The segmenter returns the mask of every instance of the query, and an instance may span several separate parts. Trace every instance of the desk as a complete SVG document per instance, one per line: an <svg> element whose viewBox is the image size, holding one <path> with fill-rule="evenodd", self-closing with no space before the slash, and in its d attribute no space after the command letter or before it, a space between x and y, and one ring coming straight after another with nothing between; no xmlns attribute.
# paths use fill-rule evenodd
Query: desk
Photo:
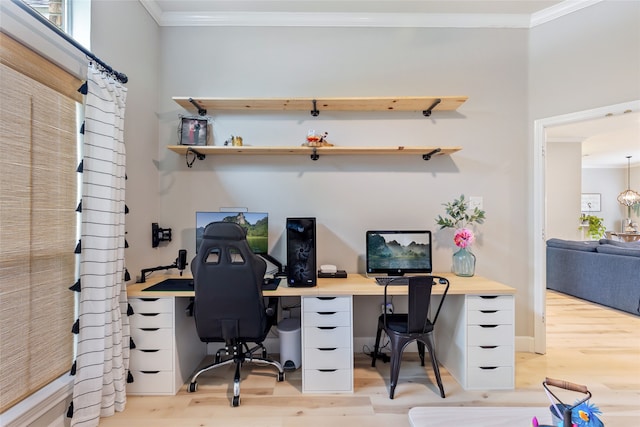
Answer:
<svg viewBox="0 0 640 427"><path fill-rule="evenodd" d="M440 314L435 333L437 359L465 389L513 389L515 376L514 319L514 288L479 276L464 278L447 273L439 274L450 279L451 285ZM131 319L131 334L137 348L131 351L130 369L134 377L134 383L129 384L127 391L132 394L174 394L182 387L207 351L196 335L193 319L186 317L185 310L194 292L143 291L149 287L176 275L159 275L128 287L128 296L135 313ZM300 296L302 309L302 343L303 393L353 392L353 297L384 295L384 288L365 276L351 273L347 279L318 279L317 287L303 288L289 288L283 280L275 291L264 291L265 297ZM314 331L322 327L336 328L341 336L332 345L336 350L335 358L317 354L320 346L316 341L333 337L318 337ZM407 286L389 286L388 295L407 295ZM432 290L435 305L444 290L444 286L435 285ZM334 317L318 316L328 312L335 313ZM375 319L372 319L371 334L375 333Z"/></svg>

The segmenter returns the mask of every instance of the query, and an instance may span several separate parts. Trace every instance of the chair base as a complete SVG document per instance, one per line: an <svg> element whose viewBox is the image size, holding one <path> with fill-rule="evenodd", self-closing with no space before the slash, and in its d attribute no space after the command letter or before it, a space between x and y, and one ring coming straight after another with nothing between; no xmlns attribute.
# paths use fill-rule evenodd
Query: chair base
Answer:
<svg viewBox="0 0 640 427"><path fill-rule="evenodd" d="M375 367L379 352L381 336L383 329L391 341L391 357L389 398L393 400L399 375L401 358L405 348L409 343L414 341L417 343L419 356L421 361L421 366L425 366L425 347L428 349L441 398L445 398L445 393L440 374L438 362L435 353L435 346L433 340L433 332L423 334L419 337L411 334L399 334L389 330L385 330L384 325L379 323L376 335L371 367Z"/></svg>
<svg viewBox="0 0 640 427"><path fill-rule="evenodd" d="M274 366L278 371L277 381L280 382L284 380L284 371L282 365L278 362L267 358L267 353L265 348L261 342L250 349L246 343L238 343L240 344L228 345L216 353L214 363L208 365L200 369L193 374L187 387L187 392L191 393L197 391L197 378L203 373L213 369L234 363L236 368L234 378L232 406L237 407L240 403L240 382L241 376L240 371L241 367L244 362L252 362ZM231 357L222 361L221 353L223 352ZM261 351L261 357L253 356L256 351Z"/></svg>

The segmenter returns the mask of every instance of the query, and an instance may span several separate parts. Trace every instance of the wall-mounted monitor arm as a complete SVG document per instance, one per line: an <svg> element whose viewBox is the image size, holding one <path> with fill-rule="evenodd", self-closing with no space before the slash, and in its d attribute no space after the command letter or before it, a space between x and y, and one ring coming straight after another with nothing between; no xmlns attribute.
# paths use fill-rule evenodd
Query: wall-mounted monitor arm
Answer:
<svg viewBox="0 0 640 427"><path fill-rule="evenodd" d="M189 263L186 262L187 252L185 249L180 249L178 256L175 261L172 265L163 266L159 266L150 268L142 269L140 277L138 283L145 283L147 274L152 272L161 270L178 269L181 277L183 272L183 271Z"/></svg>

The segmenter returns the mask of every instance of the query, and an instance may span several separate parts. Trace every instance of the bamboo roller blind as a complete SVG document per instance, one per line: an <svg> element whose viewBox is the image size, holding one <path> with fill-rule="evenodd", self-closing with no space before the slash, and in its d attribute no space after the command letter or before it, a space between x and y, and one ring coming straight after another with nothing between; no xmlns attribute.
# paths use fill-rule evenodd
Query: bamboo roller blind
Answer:
<svg viewBox="0 0 640 427"><path fill-rule="evenodd" d="M6 58L7 37L2 34L2 64L0 68L0 140L3 154L0 158L0 349L0 413L70 370L73 356L74 293L68 289L75 281L75 257L73 250L76 242L77 204L77 149L76 102L70 97L23 74L19 60L8 64ZM69 80L69 74L46 62L47 72L41 75L65 73L66 77L52 77L53 80ZM25 68L43 67L30 61L33 51L12 58L23 57ZM76 78L77 87L82 83Z"/></svg>

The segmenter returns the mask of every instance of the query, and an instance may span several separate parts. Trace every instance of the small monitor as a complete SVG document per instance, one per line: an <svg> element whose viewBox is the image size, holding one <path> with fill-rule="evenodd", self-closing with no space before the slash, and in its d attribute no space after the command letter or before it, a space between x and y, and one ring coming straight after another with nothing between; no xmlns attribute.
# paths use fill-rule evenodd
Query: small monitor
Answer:
<svg viewBox="0 0 640 427"><path fill-rule="evenodd" d="M199 212L196 212L196 254L203 238L204 230L209 223L216 222L231 222L236 223L242 227L247 231L247 240L250 247L255 254L268 254L268 213L260 212Z"/></svg>
<svg viewBox="0 0 640 427"><path fill-rule="evenodd" d="M432 272L432 251L431 232L427 230L389 230L385 231L366 231L366 274L396 276L401 276L405 274L428 274Z"/></svg>

